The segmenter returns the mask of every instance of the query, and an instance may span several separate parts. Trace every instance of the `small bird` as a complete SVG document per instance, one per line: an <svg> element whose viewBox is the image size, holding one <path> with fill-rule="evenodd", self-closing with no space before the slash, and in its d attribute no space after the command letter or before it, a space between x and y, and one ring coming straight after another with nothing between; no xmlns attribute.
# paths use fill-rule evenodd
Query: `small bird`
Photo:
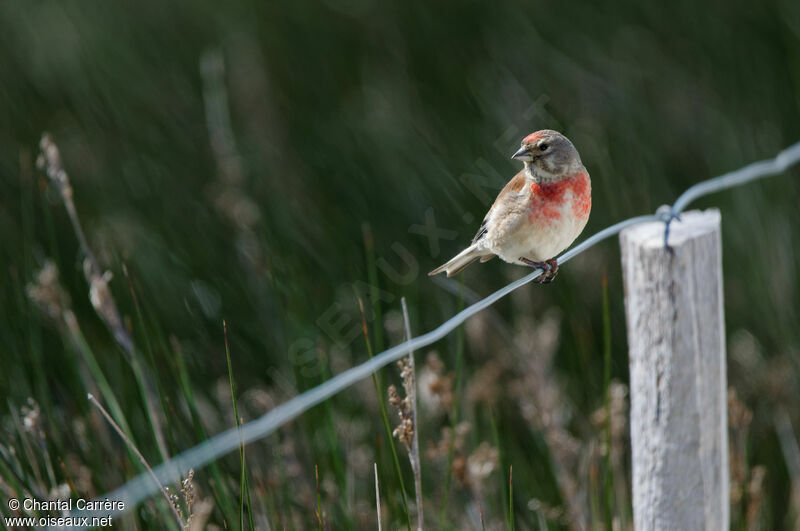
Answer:
<svg viewBox="0 0 800 531"><path fill-rule="evenodd" d="M476 260L484 262L496 256L507 262L543 269L543 273L535 281L542 283L552 282L558 271L557 255L571 244L582 231L588 220L591 208L591 180L575 147L564 135L552 130L541 130L524 137L520 149L510 157L524 162L524 168L512 178L500 192L483 221L470 246L440 267L431 271L429 275L446 272L449 277L459 272Z"/></svg>

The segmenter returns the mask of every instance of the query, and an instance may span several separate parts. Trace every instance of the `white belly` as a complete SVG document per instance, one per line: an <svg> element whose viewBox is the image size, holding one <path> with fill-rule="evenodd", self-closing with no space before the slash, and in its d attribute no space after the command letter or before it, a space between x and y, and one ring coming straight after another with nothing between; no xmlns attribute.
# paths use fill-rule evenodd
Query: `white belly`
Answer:
<svg viewBox="0 0 800 531"><path fill-rule="evenodd" d="M575 199L571 190L568 190L560 206L549 208L549 216L541 217L531 213L526 200L523 208L514 208L507 212L499 219L494 220L494 230L487 231L486 248L508 263L525 264L519 260L523 258L539 262L553 258L570 246L582 231L588 220L588 214L580 216L575 213Z"/></svg>

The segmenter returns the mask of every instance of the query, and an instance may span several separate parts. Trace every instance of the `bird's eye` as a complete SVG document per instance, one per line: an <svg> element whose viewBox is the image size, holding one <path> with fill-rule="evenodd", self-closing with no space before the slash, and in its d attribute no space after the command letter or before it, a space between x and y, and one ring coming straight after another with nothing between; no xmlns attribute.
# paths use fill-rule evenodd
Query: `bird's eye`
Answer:
<svg viewBox="0 0 800 531"><path fill-rule="evenodd" d="M546 151L549 147L549 145L545 143L543 143L539 145L539 149L542 151Z"/></svg>

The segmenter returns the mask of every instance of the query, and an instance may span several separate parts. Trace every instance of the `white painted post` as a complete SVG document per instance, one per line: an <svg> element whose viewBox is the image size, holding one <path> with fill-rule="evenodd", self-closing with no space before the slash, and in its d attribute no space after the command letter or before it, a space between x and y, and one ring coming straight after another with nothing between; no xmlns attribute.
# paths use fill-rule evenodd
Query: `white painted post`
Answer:
<svg viewBox="0 0 800 531"><path fill-rule="evenodd" d="M657 222L641 224L625 230L620 234L629 350L631 409L632 477L634 523L637 530L717 531L729 529L729 487L724 316L722 278L720 213L717 209L687 212L671 225L669 242L672 252L663 247L664 223Z"/></svg>

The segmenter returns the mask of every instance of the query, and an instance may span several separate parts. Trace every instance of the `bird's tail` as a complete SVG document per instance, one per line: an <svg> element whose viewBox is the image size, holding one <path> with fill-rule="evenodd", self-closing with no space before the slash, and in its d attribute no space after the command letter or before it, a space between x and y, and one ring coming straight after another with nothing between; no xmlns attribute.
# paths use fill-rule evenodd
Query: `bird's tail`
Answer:
<svg viewBox="0 0 800 531"><path fill-rule="evenodd" d="M464 250L447 262L441 266L428 273L429 276L435 275L445 271L448 277L455 275L476 260L487 256L491 257L493 255L485 250L478 249L474 244Z"/></svg>

